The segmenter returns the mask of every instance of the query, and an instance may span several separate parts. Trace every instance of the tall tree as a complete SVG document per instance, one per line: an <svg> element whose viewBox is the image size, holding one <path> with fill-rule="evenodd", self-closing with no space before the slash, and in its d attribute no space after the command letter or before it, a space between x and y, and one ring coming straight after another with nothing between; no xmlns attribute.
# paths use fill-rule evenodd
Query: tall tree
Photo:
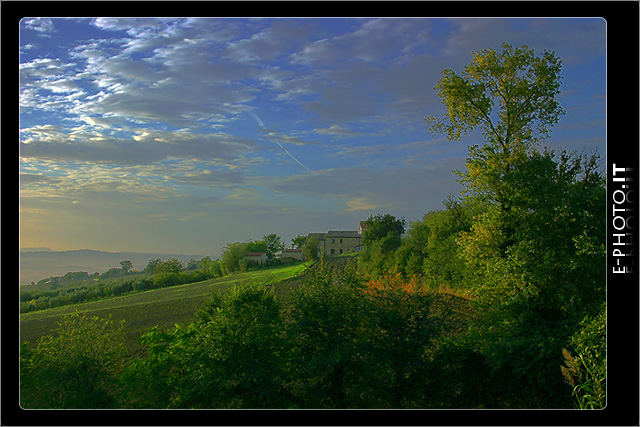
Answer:
<svg viewBox="0 0 640 427"><path fill-rule="evenodd" d="M440 120L430 115L426 119L430 133L445 134L452 141L459 141L462 135L480 127L486 139L481 146L472 145L467 163L467 172L462 174L462 180L467 186L466 190L473 194L488 198L502 200L507 196L506 191L498 185L515 163L522 160L535 145L549 136L550 131L564 112L558 101L561 79L561 60L551 51L545 50L542 55L536 56L534 50L527 47L515 48L505 42L500 52L490 49L484 49L474 53L473 60L460 75L449 69L443 70L441 79L435 87L446 109L446 114Z"/></svg>
<svg viewBox="0 0 640 427"><path fill-rule="evenodd" d="M120 262L121 267L125 274L127 274L132 270L133 266L132 262L129 260L124 260Z"/></svg>
<svg viewBox="0 0 640 427"><path fill-rule="evenodd" d="M310 238L306 238L304 243L302 247L303 254L304 254L307 260L318 260L322 254L319 253L320 247L320 241L317 239L312 237Z"/></svg>
<svg viewBox="0 0 640 427"><path fill-rule="evenodd" d="M524 46L516 48L504 42L502 52L497 52L490 48L474 53L473 60L459 77L452 69L445 69L442 73L442 78L436 86L443 103L447 109L447 114L443 119L437 120L431 116L426 119L431 126L429 130L447 134L450 140L459 140L462 134L481 126L487 142L500 148L506 154L519 144L526 144L547 136L550 129L564 112L557 99L560 89L561 60L552 52L545 50L541 56L536 56L534 50Z"/></svg>
<svg viewBox="0 0 640 427"><path fill-rule="evenodd" d="M292 244L294 248L298 249L302 249L305 243L307 237L303 235L297 235L296 237L292 239Z"/></svg>
<svg viewBox="0 0 640 427"><path fill-rule="evenodd" d="M266 245L266 254L268 261L274 261L276 254L284 249L284 245L280 237L274 233L270 234L264 235L263 240Z"/></svg>
<svg viewBox="0 0 640 427"><path fill-rule="evenodd" d="M179 273L184 270L184 264L179 260L175 258L171 258L166 261L160 263L156 266L154 270L154 274L157 273Z"/></svg>
<svg viewBox="0 0 640 427"><path fill-rule="evenodd" d="M598 171L596 158L540 150L538 146L564 112L557 99L560 86L561 61L553 52L545 51L539 56L526 46L516 49L505 43L501 52L488 49L477 52L460 77L448 69L436 87L447 110L445 118L438 121L429 117L430 131L445 133L451 140L459 140L461 135L479 127L486 136L483 144L470 147L465 172L460 173L467 201L479 197L486 202L484 212L476 217L473 226L457 239L462 258L468 266L465 281L475 296L474 301L482 307L480 321L475 330L476 346L491 362L496 373L504 373L505 385L517 394L525 388L530 395L521 395L528 406L550 406L565 403L563 386L554 366L564 345L582 317L596 311L604 297L604 210L605 204L604 179Z"/></svg>
<svg viewBox="0 0 640 427"><path fill-rule="evenodd" d="M151 274L153 273L155 269L161 262L162 261L158 258L154 258L150 259L147 265L144 269L144 273Z"/></svg>
<svg viewBox="0 0 640 427"><path fill-rule="evenodd" d="M234 243L228 243L225 247L222 256L222 263L224 267L226 273L234 272L240 270L240 260L249 252L248 247L248 243L236 242Z"/></svg>
<svg viewBox="0 0 640 427"><path fill-rule="evenodd" d="M399 246L401 235L405 232L406 224L406 220L403 218L396 218L388 213L384 215L372 215L365 221L366 227L363 236L363 245L367 245L372 243L386 239L390 240L385 246L385 251L389 251Z"/></svg>

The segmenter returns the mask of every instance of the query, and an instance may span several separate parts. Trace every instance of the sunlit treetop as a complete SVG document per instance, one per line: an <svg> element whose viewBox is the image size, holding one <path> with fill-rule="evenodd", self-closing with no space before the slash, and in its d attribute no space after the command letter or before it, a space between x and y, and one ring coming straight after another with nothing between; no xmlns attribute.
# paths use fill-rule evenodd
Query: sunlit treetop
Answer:
<svg viewBox="0 0 640 427"><path fill-rule="evenodd" d="M465 134L479 127L483 130L487 143L501 149L506 155L517 145L525 147L547 137L552 126L556 124L564 111L557 99L560 92L561 70L561 60L551 51L546 50L540 55L536 55L534 51L526 46L515 48L504 42L502 52L497 52L492 49L484 49L474 53L472 61L459 76L452 69L445 69L442 73L442 77L435 87L446 109L446 115L439 120L429 115L426 120L431 133L446 134L451 141L458 141Z"/></svg>

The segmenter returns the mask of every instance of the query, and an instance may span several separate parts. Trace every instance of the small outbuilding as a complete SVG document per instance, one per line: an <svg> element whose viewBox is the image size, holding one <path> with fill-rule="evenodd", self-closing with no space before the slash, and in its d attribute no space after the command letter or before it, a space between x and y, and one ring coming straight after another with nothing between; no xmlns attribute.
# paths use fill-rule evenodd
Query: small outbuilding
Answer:
<svg viewBox="0 0 640 427"><path fill-rule="evenodd" d="M260 264L265 264L267 261L266 253L264 252L248 252L243 259L251 263Z"/></svg>

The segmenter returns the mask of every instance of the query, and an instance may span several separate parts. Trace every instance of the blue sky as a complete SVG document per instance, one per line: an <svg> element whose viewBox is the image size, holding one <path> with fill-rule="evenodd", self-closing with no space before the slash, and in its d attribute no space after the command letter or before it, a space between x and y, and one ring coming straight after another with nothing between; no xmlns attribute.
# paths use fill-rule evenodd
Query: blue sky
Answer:
<svg viewBox="0 0 640 427"><path fill-rule="evenodd" d="M424 116L445 111L433 88L445 67L460 72L471 60L473 51L486 48L499 49L503 42L554 51L563 60L561 103L566 111L547 142L550 148L605 153L605 119L606 23L600 19L429 19L425 18L291 19L105 19L25 18L20 27L20 246L60 250L85 248L115 251L158 252L217 255L227 242L257 240L274 231L288 244L295 235L337 229L357 229L358 221L372 214L387 213L415 222L430 210L441 209L444 198L461 190L451 170L463 168L468 145L482 141L477 132L456 143L426 133Z"/></svg>

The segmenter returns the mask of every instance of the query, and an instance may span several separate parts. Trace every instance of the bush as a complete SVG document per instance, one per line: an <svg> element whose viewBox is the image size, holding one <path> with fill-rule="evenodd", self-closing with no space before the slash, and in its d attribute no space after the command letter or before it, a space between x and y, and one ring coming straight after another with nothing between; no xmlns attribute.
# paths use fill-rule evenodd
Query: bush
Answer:
<svg viewBox="0 0 640 427"><path fill-rule="evenodd" d="M424 406L426 397L417 391L416 384L424 383L425 353L439 333L439 323L429 315L432 297L422 291L417 282L405 281L399 274L393 273L365 283L348 264L341 273L333 275L322 265L309 271L307 283L293 293L286 336L290 350L289 365L292 392L302 407L331 408L405 408Z"/></svg>
<svg viewBox="0 0 640 427"><path fill-rule="evenodd" d="M61 319L55 335L42 337L35 348L31 349L25 344L21 345L20 360L20 402L22 407L32 409L59 408L106 408L116 406L118 392L117 375L120 368L119 361L124 353L123 340L124 323L115 324L112 320L86 316L79 313Z"/></svg>
<svg viewBox="0 0 640 427"><path fill-rule="evenodd" d="M153 283L154 287L164 287L172 285L179 284L180 277L180 273L172 272L161 272L153 274Z"/></svg>
<svg viewBox="0 0 640 427"><path fill-rule="evenodd" d="M152 287L153 281L149 279L143 278L145 279L140 279L134 280L132 286L134 290L139 291L149 289Z"/></svg>
<svg viewBox="0 0 640 427"><path fill-rule="evenodd" d="M167 333L155 328L142 335L141 341L148 351L148 356L134 361L127 369L122 377L128 397L136 407L175 408L272 408L281 406L284 398L282 383L282 341L281 334L283 326L279 305L273 294L264 287L248 285L234 288L223 296L215 294L205 307L198 314L198 321L184 326L177 325Z"/></svg>
<svg viewBox="0 0 640 427"><path fill-rule="evenodd" d="M579 330L570 338L569 343L575 357L567 349L563 349L565 365L561 367L562 375L571 386L576 405L581 409L597 409L604 408L606 403L606 308L604 306L597 315L592 317L588 316L581 322Z"/></svg>

